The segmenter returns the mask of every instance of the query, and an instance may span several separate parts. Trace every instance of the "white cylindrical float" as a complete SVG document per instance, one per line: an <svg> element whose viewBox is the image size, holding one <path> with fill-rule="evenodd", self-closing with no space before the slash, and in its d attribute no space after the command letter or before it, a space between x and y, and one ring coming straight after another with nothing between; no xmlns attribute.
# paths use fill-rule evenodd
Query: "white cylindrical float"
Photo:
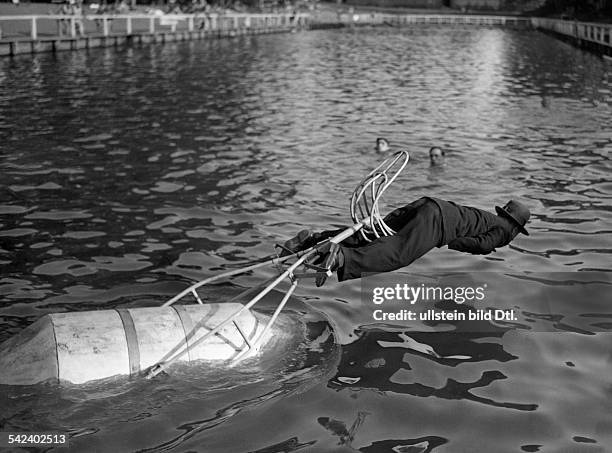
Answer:
<svg viewBox="0 0 612 453"><path fill-rule="evenodd" d="M188 352L177 361L216 360L228 360L238 355L263 329L264 325L252 311L245 310L216 334L193 346L201 337L242 308L238 303L219 304L188 305L47 314L24 330L0 345L0 384L11 385L28 385L46 381L65 381L77 384L117 375L134 375L159 362L163 362L188 346Z"/></svg>

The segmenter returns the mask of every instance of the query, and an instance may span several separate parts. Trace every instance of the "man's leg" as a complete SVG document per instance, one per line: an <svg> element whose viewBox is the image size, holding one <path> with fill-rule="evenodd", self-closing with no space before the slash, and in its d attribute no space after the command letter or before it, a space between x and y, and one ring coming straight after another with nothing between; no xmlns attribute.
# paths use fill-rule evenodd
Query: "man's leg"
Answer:
<svg viewBox="0 0 612 453"><path fill-rule="evenodd" d="M398 232L415 216L419 209L427 203L431 203L430 199L423 197L391 212L383 220L387 226Z"/></svg>
<svg viewBox="0 0 612 453"><path fill-rule="evenodd" d="M338 229L321 231L323 232L313 233L309 230L302 230L293 238L285 242L284 246L288 249L292 251L304 250L313 246L322 241L333 237L343 232L346 228ZM403 228L414 216L420 207L432 201L426 198L421 198L403 207L394 210L384 218L384 222L391 228L397 232ZM341 242L342 247L361 247L370 243L370 241L365 240L359 232ZM370 240L376 239L373 235Z"/></svg>
<svg viewBox="0 0 612 453"><path fill-rule="evenodd" d="M344 266L338 270L338 277L340 281L361 277L363 273L378 273L392 271L408 265L435 247L440 245L442 234L442 228L441 213L436 203L428 199L421 199L403 208L404 212L393 219L394 226L400 226L401 220L405 222L396 235L380 238L362 247L354 248L341 246L341 250L344 256Z"/></svg>

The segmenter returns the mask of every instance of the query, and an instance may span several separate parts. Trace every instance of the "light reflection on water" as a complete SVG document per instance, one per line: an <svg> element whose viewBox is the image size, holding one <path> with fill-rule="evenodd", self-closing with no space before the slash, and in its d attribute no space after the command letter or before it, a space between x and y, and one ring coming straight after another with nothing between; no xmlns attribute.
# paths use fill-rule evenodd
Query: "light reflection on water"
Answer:
<svg viewBox="0 0 612 453"><path fill-rule="evenodd" d="M384 199L389 208L426 194L489 209L511 197L524 199L533 211L529 238L521 237L492 256L475 257L437 249L413 264L411 273L486 271L500 274L609 271L612 185L610 179L612 81L609 63L538 33L483 29L423 27L412 30L388 28L317 32L115 50L107 49L0 61L0 266L0 341L7 338L46 312L161 303L186 285L236 263L270 254L272 245L306 226L315 229L348 224L348 197L360 178L381 160L373 151L375 137L388 136L393 149L409 149L413 162ZM410 337L442 354L471 356L469 361L439 359L405 346L405 334L390 326L363 325L359 282L331 283L318 290L302 284L299 294L332 321L341 348L339 361L324 355L318 359L334 369L315 368L308 385L295 392L263 382L278 375L261 373L262 380L213 395L196 391L192 402L185 396L207 379L177 379L144 388L137 383L119 393L131 409L113 416L113 396L91 403L34 393L29 401L12 401L2 429L36 427L32 416L79 434L78 445L100 447L118 431L126 449L158 448L245 452L270 447L267 451L388 451L400 445L427 452L445 445L452 451L538 451L537 444L552 450L578 451L585 446L604 448L612 439L607 375L612 361L607 333L612 328L606 308L593 301L582 311L563 299L555 314L574 320L587 313L598 326L596 335L542 332L528 336L510 328L495 335L425 332ZM445 168L429 168L426 153L432 144L447 149ZM273 275L272 269L234 280L233 285L252 286ZM40 411L52 412L54 398L59 399L57 413L41 417ZM528 317L549 323L531 311ZM217 286L208 296L221 297Z"/></svg>

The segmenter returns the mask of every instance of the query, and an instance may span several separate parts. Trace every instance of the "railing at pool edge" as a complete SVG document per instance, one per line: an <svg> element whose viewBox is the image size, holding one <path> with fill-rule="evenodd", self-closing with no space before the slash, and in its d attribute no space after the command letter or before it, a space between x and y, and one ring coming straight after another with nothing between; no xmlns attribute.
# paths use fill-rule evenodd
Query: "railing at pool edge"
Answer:
<svg viewBox="0 0 612 453"><path fill-rule="evenodd" d="M75 38L90 36L111 36L111 22L120 22L124 24L120 34L128 36L138 33L154 34L158 32L167 32L169 26L171 32L185 31L194 32L197 24L199 30L207 31L274 28L282 29L290 27L304 28L309 18L308 14L215 14L195 14L171 14L161 15L149 14L85 15L81 16L69 15L26 15L0 16L0 31L4 22L12 22L23 21L29 24L29 39L34 40L44 39ZM39 32L39 25L42 21L55 22L59 29L65 22L69 24L70 32L66 35L61 34L41 36ZM84 22L93 23L102 25L102 33L93 33L89 32L85 35L77 32L78 25ZM146 30L134 30L135 21L145 21L149 24ZM4 36L0 32L0 41L7 40L24 39L24 36ZM178 29L180 24L182 29Z"/></svg>
<svg viewBox="0 0 612 453"><path fill-rule="evenodd" d="M134 34L166 32L168 26L171 32L187 31L192 32L200 30L205 31L257 29L284 29L288 27L299 28L313 27L317 24L333 23L341 26L389 24L398 25L423 24L504 25L529 21L528 19L509 16L430 15L400 15L375 13L365 14L334 14L326 18L308 13L286 14L212 14L197 13L195 14L168 14L160 15L150 14L84 15L80 16L51 14L45 15L26 15L0 16L0 41L29 39L33 40L61 38L75 38L91 36L130 36ZM29 25L28 39L22 33L18 35L3 36L1 31L3 22L24 22ZM39 26L41 22L53 23L58 30L57 34L39 34ZM96 24L96 32L84 34L76 31L84 22ZM133 24L137 21L149 23L146 29L135 30ZM111 33L111 26L113 22L123 25L120 33ZM69 32L63 35L60 30L69 23ZM102 29L99 33L100 24Z"/></svg>
<svg viewBox="0 0 612 453"><path fill-rule="evenodd" d="M581 22L570 20L565 20L545 18L537 18L535 17L530 19L535 29L553 33L558 36L568 39L579 46L589 49L608 56L612 56L612 24L608 24L588 22Z"/></svg>
<svg viewBox="0 0 612 453"><path fill-rule="evenodd" d="M563 37L568 38L578 45L605 55L612 56L612 24L598 23L535 17L517 16L469 15L456 15L452 14L440 15L393 15L373 14L370 23L374 23L391 25L436 24L494 26L514 26L550 32ZM347 16L346 20L354 25L361 23L368 24L368 15L360 15Z"/></svg>
<svg viewBox="0 0 612 453"><path fill-rule="evenodd" d="M345 15L344 21L359 25L359 23L370 24L399 25L397 26L408 25L462 25L495 26L522 25L529 27L531 26L530 18L518 16L486 15L435 14L366 14Z"/></svg>
<svg viewBox="0 0 612 453"><path fill-rule="evenodd" d="M603 54L612 55L612 24L592 23L533 17L480 15L436 14L383 14L379 13L337 14L329 14L327 18L306 13L292 14L202 14L172 14L164 15L142 14L110 15L86 15L82 16L54 15L0 16L0 45L16 45L20 42L30 43L32 53L36 51L34 43L44 41L56 41L68 39L110 38L161 35L164 41L166 33L195 33L201 35L215 34L231 36L235 33L253 33L323 27L327 25L345 26L376 25L400 26L418 24L438 24L492 26L517 26L521 28L533 28L550 32L573 41L580 46L595 50ZM18 36L2 37L2 21L25 21L30 24L29 38ZM70 31L67 36L57 35L47 35L42 37L38 30L40 21L50 21L55 23L59 29L68 22ZM82 21L95 22L97 30L102 25L102 32L77 34L77 26ZM111 32L111 21L117 21L124 24L121 32ZM149 25L144 29L134 30L134 21L144 21ZM6 55L16 53L12 47ZM0 56L4 53L0 47Z"/></svg>

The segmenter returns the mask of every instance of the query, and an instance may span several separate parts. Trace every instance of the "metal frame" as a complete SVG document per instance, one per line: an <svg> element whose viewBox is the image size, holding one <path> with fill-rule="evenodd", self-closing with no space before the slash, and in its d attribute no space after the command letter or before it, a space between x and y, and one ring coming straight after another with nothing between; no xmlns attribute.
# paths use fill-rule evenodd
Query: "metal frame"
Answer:
<svg viewBox="0 0 612 453"><path fill-rule="evenodd" d="M355 223L337 235L308 249L282 257L275 257L238 269L226 272L195 283L166 302L162 306L167 307L188 296L193 296L199 304L203 303L196 289L213 281L247 272L266 265L280 265L291 259L297 259L246 304L192 344L177 348L176 352L162 362L157 363L147 370L145 376L150 379L163 371L172 363L187 353L192 348L219 332L223 327L233 322L245 341L245 345L231 361L236 362L250 352L257 352L265 335L274 323L296 288L300 278L318 277L322 274L332 276L331 269L321 268L308 263L308 260L322 254L321 248L329 243L338 244L358 232L363 232L364 229L378 237L394 234L393 230L386 225L379 212L378 204L384 191L390 186L409 161L409 154L405 151L400 151L385 160L364 178L356 188L351 198L351 217ZM291 281L291 285L262 331L251 340L243 332L235 321L241 313L251 308L278 285L287 278ZM294 272L302 266L316 271L298 273ZM386 173L391 171L395 172L390 178Z"/></svg>

